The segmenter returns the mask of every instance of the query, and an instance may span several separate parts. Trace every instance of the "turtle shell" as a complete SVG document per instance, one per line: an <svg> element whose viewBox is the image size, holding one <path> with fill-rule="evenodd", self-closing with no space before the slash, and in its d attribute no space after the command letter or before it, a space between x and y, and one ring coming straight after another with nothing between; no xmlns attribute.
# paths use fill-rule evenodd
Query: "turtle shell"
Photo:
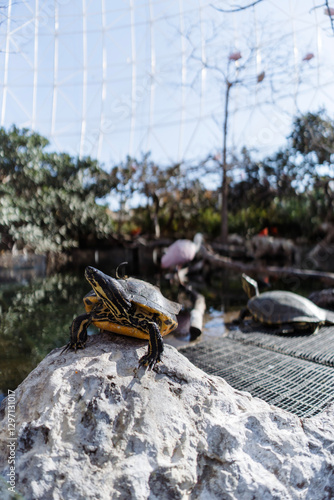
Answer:
<svg viewBox="0 0 334 500"><path fill-rule="evenodd" d="M266 324L279 325L286 323L313 324L321 323L326 321L326 311L317 306L309 300L301 296L291 292L283 291L272 291L265 292L257 296L252 297L248 302L247 306L253 317L261 322Z"/></svg>
<svg viewBox="0 0 334 500"><path fill-rule="evenodd" d="M171 301L163 296L160 289L151 284L144 281L133 278L112 278L93 268L87 267L85 273L88 280L91 284L93 288L83 299L86 312L93 315L91 319L92 323L100 329L138 338L149 339L149 326L150 322L158 323L161 336L168 335L177 325L177 320L176 316L182 306L175 302ZM115 288L115 307L110 306L101 299L96 293L94 289L94 282L96 278L100 279L101 286ZM133 303L136 307L129 312L129 303ZM117 294L125 300L123 308L122 301L117 299Z"/></svg>
<svg viewBox="0 0 334 500"><path fill-rule="evenodd" d="M117 280L124 290L125 290L127 298L131 301L150 311L161 313L174 319L180 310L182 306L179 304L170 300L163 296L159 288L147 282L135 278L131 278Z"/></svg>

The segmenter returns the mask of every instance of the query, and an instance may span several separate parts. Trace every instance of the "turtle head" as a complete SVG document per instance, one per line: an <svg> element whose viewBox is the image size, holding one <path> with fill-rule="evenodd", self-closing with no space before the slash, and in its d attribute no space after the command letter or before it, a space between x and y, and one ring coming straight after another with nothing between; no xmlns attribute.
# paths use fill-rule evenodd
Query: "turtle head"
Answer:
<svg viewBox="0 0 334 500"><path fill-rule="evenodd" d="M258 285L256 281L245 274L242 274L242 286L248 297L249 298L260 295L259 294Z"/></svg>
<svg viewBox="0 0 334 500"><path fill-rule="evenodd" d="M93 267L89 266L85 270L85 277L92 287L97 296L98 296L107 307L113 310L116 308L120 311L127 310L131 307L131 302L128 300L126 292L117 279L111 277Z"/></svg>

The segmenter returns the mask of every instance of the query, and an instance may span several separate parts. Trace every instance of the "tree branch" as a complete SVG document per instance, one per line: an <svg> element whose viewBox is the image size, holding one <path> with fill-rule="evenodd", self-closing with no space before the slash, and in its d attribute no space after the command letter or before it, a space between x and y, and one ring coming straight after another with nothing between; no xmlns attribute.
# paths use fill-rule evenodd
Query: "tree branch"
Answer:
<svg viewBox="0 0 334 500"><path fill-rule="evenodd" d="M333 32L334 34L334 20L332 15L331 12L328 2L328 0L325 1L325 2L329 18L330 18L331 26Z"/></svg>
<svg viewBox="0 0 334 500"><path fill-rule="evenodd" d="M322 5L317 5L310 9L310 12L316 9L323 7L325 7L325 14L327 9L327 15L329 16L331 25L331 28L334 34L334 18L332 14L331 13L331 9L329 6L328 0L325 0L325 3L321 4Z"/></svg>
<svg viewBox="0 0 334 500"><path fill-rule="evenodd" d="M219 12L230 13L241 11L249 8L254 6L259 3L263 1L261 0L256 0L256 1L243 7L241 6L237 6L236 8L228 10L226 9L222 9L218 8L211 4L211 6Z"/></svg>

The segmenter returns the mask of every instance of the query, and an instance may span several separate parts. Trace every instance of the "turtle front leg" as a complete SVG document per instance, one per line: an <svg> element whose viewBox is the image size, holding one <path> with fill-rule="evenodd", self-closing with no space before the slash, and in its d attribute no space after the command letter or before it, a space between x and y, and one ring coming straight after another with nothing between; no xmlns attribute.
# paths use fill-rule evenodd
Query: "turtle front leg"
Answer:
<svg viewBox="0 0 334 500"><path fill-rule="evenodd" d="M73 320L72 324L70 328L70 340L63 350L62 353L70 349L74 349L75 351L79 348L84 348L87 340L87 329L90 324L92 320L91 318L91 314L82 314Z"/></svg>
<svg viewBox="0 0 334 500"><path fill-rule="evenodd" d="M149 337L150 335L149 342L148 351L139 361L139 366L147 366L148 369L153 369L157 362L161 361L160 355L162 354L163 350L163 342L159 327L156 323L151 323L149 329Z"/></svg>
<svg viewBox="0 0 334 500"><path fill-rule="evenodd" d="M235 318L233 321L234 324L237 325L241 323L247 316L250 316L250 310L249 312L248 308L243 308L240 312L238 318Z"/></svg>

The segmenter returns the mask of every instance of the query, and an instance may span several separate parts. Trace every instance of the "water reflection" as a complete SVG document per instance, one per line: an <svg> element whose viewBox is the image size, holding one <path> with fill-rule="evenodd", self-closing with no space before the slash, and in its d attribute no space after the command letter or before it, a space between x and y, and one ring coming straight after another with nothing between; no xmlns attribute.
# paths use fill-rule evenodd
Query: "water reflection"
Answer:
<svg viewBox="0 0 334 500"><path fill-rule="evenodd" d="M219 311L212 308L210 308L209 313L207 317L207 321L205 324L205 331L206 335L211 336L209 337L223 336L225 332L224 311L222 310Z"/></svg>
<svg viewBox="0 0 334 500"><path fill-rule="evenodd" d="M26 284L38 278L44 278L46 275L47 264L45 255L38 255L27 253L21 253L15 254L7 252L1 255L0 276L0 284L6 284L14 283L21 284Z"/></svg>
<svg viewBox="0 0 334 500"><path fill-rule="evenodd" d="M0 335L0 391L7 393L8 389L14 389L46 355L54 348L63 345L67 340L69 333L69 326L74 316L78 314L82 307L82 297L90 289L85 281L74 275L56 275L51 277L36 281L26 285L8 285L0 287L0 306L1 312Z"/></svg>

